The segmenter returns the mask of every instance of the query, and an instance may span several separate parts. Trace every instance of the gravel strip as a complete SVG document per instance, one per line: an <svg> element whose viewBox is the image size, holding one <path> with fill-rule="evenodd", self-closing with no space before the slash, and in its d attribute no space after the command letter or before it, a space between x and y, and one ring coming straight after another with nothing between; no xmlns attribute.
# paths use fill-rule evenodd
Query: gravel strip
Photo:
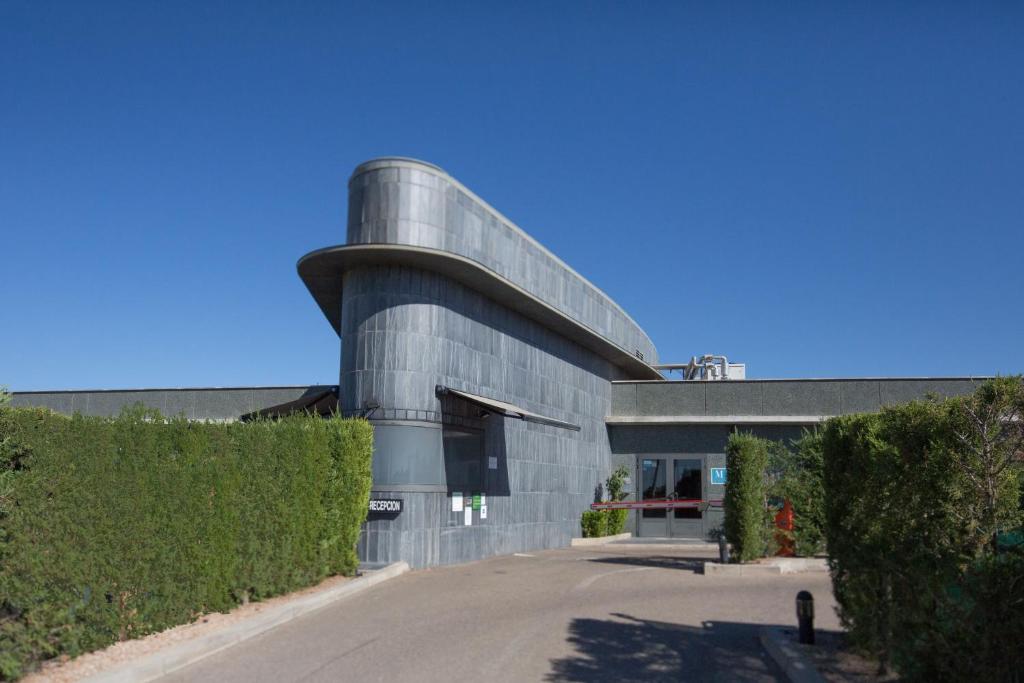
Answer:
<svg viewBox="0 0 1024 683"><path fill-rule="evenodd" d="M239 607L228 613L213 613L202 616L192 623L180 625L142 638L117 643L102 650L84 654L74 659L60 658L48 661L37 671L21 679L23 683L71 683L110 669L127 661L152 654L160 650L219 630L285 602L337 586L351 579L343 576L335 576L327 579L315 586L259 602L253 602Z"/></svg>

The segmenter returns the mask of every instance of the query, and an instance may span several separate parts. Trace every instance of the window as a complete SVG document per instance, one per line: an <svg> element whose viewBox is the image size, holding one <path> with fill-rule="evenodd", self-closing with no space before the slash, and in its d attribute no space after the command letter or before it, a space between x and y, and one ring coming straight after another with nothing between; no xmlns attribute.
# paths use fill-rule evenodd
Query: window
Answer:
<svg viewBox="0 0 1024 683"><path fill-rule="evenodd" d="M691 460L675 459L674 464L674 498L678 500L702 500L702 464L700 460ZM677 519L699 519L703 516L698 508L676 508L673 515Z"/></svg>
<svg viewBox="0 0 1024 683"><path fill-rule="evenodd" d="M449 427L445 425L442 432L447 487L449 491L463 492L467 494L485 491L485 458L483 432L464 428Z"/></svg>
<svg viewBox="0 0 1024 683"><path fill-rule="evenodd" d="M666 496L666 471L664 459L643 459L642 464L642 500L664 500ZM642 518L664 519L666 515L666 509L643 509Z"/></svg>

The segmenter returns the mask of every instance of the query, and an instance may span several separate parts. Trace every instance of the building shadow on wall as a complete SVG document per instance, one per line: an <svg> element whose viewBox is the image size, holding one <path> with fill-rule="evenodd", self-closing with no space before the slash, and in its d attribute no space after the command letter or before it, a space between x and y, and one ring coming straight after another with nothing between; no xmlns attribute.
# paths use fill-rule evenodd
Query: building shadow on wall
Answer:
<svg viewBox="0 0 1024 683"><path fill-rule="evenodd" d="M486 442L488 459L494 457L496 468L487 470L487 494L495 496L511 496L510 490L507 455L507 435L506 424L507 418L497 415L492 415L488 421Z"/></svg>
<svg viewBox="0 0 1024 683"><path fill-rule="evenodd" d="M699 627L636 618L629 615L616 613L613 619L574 619L569 626L568 642L574 647L576 654L551 661L551 671L544 680L563 682L575 681L620 683L630 681L751 681L783 680L781 672L763 651L758 638L761 625L744 623L715 621L705 622Z"/></svg>
<svg viewBox="0 0 1024 683"><path fill-rule="evenodd" d="M444 432L452 431L467 435L469 453L458 454L460 440L444 438L445 475L448 492L470 490L492 496L510 496L507 454L507 435L506 422L509 418L482 410L477 406L454 396L443 396L440 400ZM477 456L476 466L479 471L480 485L469 485L466 480L476 478L465 470L468 464L465 455ZM474 440L473 435L478 435L478 441Z"/></svg>

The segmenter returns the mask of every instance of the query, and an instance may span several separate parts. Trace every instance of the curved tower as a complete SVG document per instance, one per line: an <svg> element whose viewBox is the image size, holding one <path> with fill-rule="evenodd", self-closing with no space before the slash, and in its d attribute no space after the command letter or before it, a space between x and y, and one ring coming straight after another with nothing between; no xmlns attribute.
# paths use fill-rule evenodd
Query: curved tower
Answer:
<svg viewBox="0 0 1024 683"><path fill-rule="evenodd" d="M609 414L612 379L662 379L653 367L657 354L649 338L615 302L439 167L412 159L382 158L359 165L350 178L347 243L310 252L298 262L298 272L341 340L340 407L345 415L365 416L375 424L374 498L401 500L402 512L372 513L360 541L360 557L369 564L405 560L415 566L467 561L491 555L566 545L579 531L580 514L593 500L596 487L609 471L611 458L604 418Z"/></svg>

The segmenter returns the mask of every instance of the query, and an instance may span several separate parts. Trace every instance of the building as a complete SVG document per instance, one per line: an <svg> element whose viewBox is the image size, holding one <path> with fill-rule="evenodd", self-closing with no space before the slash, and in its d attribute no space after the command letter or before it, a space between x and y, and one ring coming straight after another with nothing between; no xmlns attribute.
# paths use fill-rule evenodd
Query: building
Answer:
<svg viewBox="0 0 1024 683"><path fill-rule="evenodd" d="M973 378L931 379L767 380L731 379L744 369L723 359L680 366L691 380L667 381L650 337L613 300L439 167L410 159L383 158L357 166L350 180L346 243L314 251L298 260L298 273L342 343L338 386L78 392L15 392L14 404L49 406L59 411L110 414L135 401L195 419L236 419L257 412L276 413L335 405L346 416L364 416L375 424L373 504L359 546L360 557L370 565L406 559L413 567L462 562L494 555L563 546L579 533L580 514L600 495L600 484L614 467L624 464L632 473L632 499L711 500L685 508L635 511L629 529L640 536L708 538L721 523L725 441L736 427L782 440L830 415L868 410L932 393L951 395L973 391Z"/></svg>

